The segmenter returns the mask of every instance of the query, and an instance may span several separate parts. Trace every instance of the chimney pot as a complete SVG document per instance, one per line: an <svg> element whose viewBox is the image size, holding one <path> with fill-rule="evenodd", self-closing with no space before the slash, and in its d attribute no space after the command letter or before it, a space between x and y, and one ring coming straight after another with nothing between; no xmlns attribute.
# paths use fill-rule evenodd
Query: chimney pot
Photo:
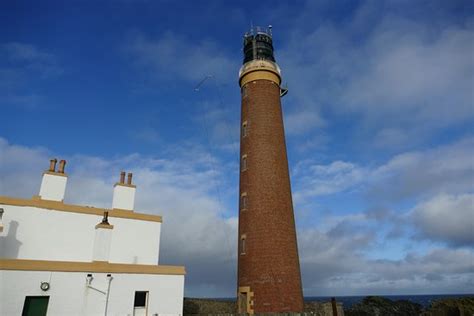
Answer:
<svg viewBox="0 0 474 316"><path fill-rule="evenodd" d="M64 173L65 166L66 164L66 160L61 160L59 163L59 167L58 172L60 173Z"/></svg>
<svg viewBox="0 0 474 316"><path fill-rule="evenodd" d="M128 185L132 185L132 178L133 174L132 173L128 173L127 179L127 183Z"/></svg>
<svg viewBox="0 0 474 316"><path fill-rule="evenodd" d="M125 171L121 171L120 176L120 182L118 183L123 184L125 183L125 177L126 173Z"/></svg>
<svg viewBox="0 0 474 316"><path fill-rule="evenodd" d="M50 162L49 171L51 172L55 172L56 167L57 159L53 158L55 159L51 159Z"/></svg>

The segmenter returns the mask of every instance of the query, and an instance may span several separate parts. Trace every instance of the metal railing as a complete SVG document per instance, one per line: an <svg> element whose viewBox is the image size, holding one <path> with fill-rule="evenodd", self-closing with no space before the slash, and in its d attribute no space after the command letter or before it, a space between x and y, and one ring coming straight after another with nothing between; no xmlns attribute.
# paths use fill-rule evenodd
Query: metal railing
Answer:
<svg viewBox="0 0 474 316"><path fill-rule="evenodd" d="M272 27L270 24L268 27L252 26L250 30L244 34L244 37L248 37L257 35L258 34L264 34L269 36L272 37Z"/></svg>

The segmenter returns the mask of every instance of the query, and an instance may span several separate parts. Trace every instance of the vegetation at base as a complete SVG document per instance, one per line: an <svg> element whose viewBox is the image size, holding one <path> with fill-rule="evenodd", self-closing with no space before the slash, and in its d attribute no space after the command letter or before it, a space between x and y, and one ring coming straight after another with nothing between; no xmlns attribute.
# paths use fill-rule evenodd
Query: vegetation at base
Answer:
<svg viewBox="0 0 474 316"><path fill-rule="evenodd" d="M474 315L474 296L470 297L440 299L432 302L430 306L425 309L419 304L405 300L392 301L386 298L374 296L368 296L358 303L349 308L344 310L344 316L470 316ZM184 298L184 305L183 312L184 316L189 315L205 315L224 316L237 315L237 311L236 300L201 299L193 298ZM323 316L321 307L323 303L313 302L305 302L305 315Z"/></svg>
<svg viewBox="0 0 474 316"><path fill-rule="evenodd" d="M419 316L422 311L422 306L419 304L404 300L394 301L386 298L374 296L369 296L361 300L363 301L354 305L350 308L345 311L345 316Z"/></svg>
<svg viewBox="0 0 474 316"><path fill-rule="evenodd" d="M191 315L208 314L217 315L232 314L236 314L237 312L236 300L230 300L228 301L212 299L185 298L184 298L183 311L183 315Z"/></svg>
<svg viewBox="0 0 474 316"><path fill-rule="evenodd" d="M470 297L466 297L453 299L454 298L446 299L442 299L434 301L427 309L422 315L425 316L470 316L474 315L474 296Z"/></svg>
<svg viewBox="0 0 474 316"><path fill-rule="evenodd" d="M405 300L393 301L382 297L370 296L363 299L363 301L353 306L345 311L345 316L470 316L474 315L474 297L454 298L442 299L434 301L430 306L423 310L422 305Z"/></svg>

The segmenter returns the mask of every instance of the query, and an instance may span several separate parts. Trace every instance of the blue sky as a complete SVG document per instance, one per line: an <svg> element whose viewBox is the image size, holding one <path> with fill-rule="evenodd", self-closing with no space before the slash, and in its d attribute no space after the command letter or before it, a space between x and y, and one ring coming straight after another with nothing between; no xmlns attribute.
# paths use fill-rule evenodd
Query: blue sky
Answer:
<svg viewBox="0 0 474 316"><path fill-rule="evenodd" d="M28 197L38 192L41 172L47 167L49 157L67 158L70 177L66 198L68 202L110 207L112 187L122 169L134 172L137 186L137 210L164 215L161 263L187 265L186 296L233 296L235 291L240 100L237 78L242 59L242 35L252 25L273 25L275 54L290 94L282 98L305 295L411 294L422 293L474 293L474 130L474 59L474 7L471 1L145 1L111 1L79 1L5 2L0 5L0 107L3 119L0 128L0 194ZM195 91L196 85L207 76L211 76Z"/></svg>

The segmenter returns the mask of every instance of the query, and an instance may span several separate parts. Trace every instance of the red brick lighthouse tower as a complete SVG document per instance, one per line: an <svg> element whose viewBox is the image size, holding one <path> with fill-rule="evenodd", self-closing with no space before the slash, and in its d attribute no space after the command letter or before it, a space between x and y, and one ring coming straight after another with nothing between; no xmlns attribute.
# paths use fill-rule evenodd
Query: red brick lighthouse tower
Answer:
<svg viewBox="0 0 474 316"><path fill-rule="evenodd" d="M244 35L244 61L239 76L242 100L241 107L241 135L240 150L241 154L240 177L238 270L238 307L240 313L279 313L303 311L303 299L297 243L287 156L280 98L286 91L281 88L281 71L274 60L271 29L256 28Z"/></svg>

